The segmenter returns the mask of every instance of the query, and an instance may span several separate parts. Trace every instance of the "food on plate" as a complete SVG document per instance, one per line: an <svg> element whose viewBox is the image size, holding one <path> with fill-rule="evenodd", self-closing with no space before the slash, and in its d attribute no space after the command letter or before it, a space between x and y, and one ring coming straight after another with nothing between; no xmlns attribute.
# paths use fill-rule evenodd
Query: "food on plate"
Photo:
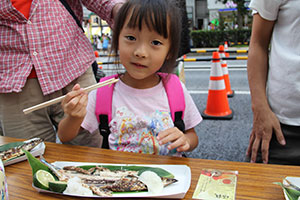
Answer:
<svg viewBox="0 0 300 200"><path fill-rule="evenodd" d="M51 181L55 181L55 179L53 175L49 172L44 170L39 170L34 174L33 181L34 185L40 188L44 189L48 189L49 187L49 182Z"/></svg>
<svg viewBox="0 0 300 200"><path fill-rule="evenodd" d="M90 187L82 183L81 179L77 177L74 177L68 180L66 189L62 192L65 194L79 195L84 196L92 196L93 194L93 192L88 188Z"/></svg>
<svg viewBox="0 0 300 200"><path fill-rule="evenodd" d="M49 189L52 191L62 193L67 187L67 182L61 181L49 181Z"/></svg>
<svg viewBox="0 0 300 200"><path fill-rule="evenodd" d="M16 158L25 154L23 151L23 150L30 151L38 145L43 142L43 139L37 138L28 142L24 142L22 145L10 148L7 150L0 152L0 157L2 160L4 162L11 159Z"/></svg>
<svg viewBox="0 0 300 200"><path fill-rule="evenodd" d="M162 188L174 183L177 182L177 179L157 176L157 174L153 172L149 175L149 171L145 171L141 174L144 180L151 178L153 178L153 173L156 175L155 180L152 184L148 180L146 184L139 179L140 170L121 170L123 169L112 170L102 166L92 166L88 167L84 166L79 167L77 166L66 166L61 169L59 169L51 164L42 159L42 163L46 164L53 173L60 181L64 182L68 182L66 189L63 193L66 194L75 194L71 192L75 189L73 188L79 187L78 184L85 188L84 190L89 189L95 194L99 196L107 197L112 196L113 192L125 192L144 191L151 190L151 192L156 193L161 192ZM156 184L160 182L161 186L157 187L153 186L153 184ZM55 191L52 187L52 191L62 192L57 190ZM149 169L149 167L145 167L145 169ZM147 185L151 185L149 189ZM160 178L160 181L156 180ZM67 189L70 187L72 189Z"/></svg>
<svg viewBox="0 0 300 200"><path fill-rule="evenodd" d="M139 180L144 183L147 187L148 191L149 192L153 194L158 194L162 192L164 185L162 180L155 172L149 171L145 171L139 176Z"/></svg>
<svg viewBox="0 0 300 200"><path fill-rule="evenodd" d="M118 170L112 171L106 168L97 166L93 167L88 170L85 170L79 167L71 166L67 166L60 170L58 171L60 180L67 180L75 176L80 178L87 184L102 184L113 183L118 180L119 180L123 177L132 176L137 176L138 172L139 171L132 171Z"/></svg>

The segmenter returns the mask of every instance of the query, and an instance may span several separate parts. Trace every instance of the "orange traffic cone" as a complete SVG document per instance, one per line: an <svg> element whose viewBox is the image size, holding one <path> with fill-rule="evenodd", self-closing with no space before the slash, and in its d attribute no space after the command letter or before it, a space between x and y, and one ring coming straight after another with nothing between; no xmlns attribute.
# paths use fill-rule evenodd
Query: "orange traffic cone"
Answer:
<svg viewBox="0 0 300 200"><path fill-rule="evenodd" d="M94 51L95 57L99 57L99 55L98 51Z"/></svg>
<svg viewBox="0 0 300 200"><path fill-rule="evenodd" d="M229 97L233 97L234 96L234 92L235 91L231 90L231 88L230 82L228 69L227 65L227 62L224 60L221 61L221 65L223 72L224 80L227 93L228 98ZM222 45L219 46L219 51L221 58L225 58L224 46Z"/></svg>
<svg viewBox="0 0 300 200"><path fill-rule="evenodd" d="M210 75L209 88L207 102L206 108L202 113L202 117L205 119L232 119L233 115L233 111L229 108L229 105L227 97L223 74L221 67L220 61L220 57L218 52L213 52L213 58L212 62Z"/></svg>
<svg viewBox="0 0 300 200"><path fill-rule="evenodd" d="M227 41L225 41L224 46L224 50L227 51L228 49L228 45ZM225 56L228 57L229 57L229 53L225 53Z"/></svg>

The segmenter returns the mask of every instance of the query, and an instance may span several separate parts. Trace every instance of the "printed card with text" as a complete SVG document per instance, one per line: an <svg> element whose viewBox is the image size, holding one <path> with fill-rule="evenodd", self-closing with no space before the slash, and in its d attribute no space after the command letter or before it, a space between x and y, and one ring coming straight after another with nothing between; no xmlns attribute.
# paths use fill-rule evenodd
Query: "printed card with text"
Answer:
<svg viewBox="0 0 300 200"><path fill-rule="evenodd" d="M212 169L203 169L201 172L196 188L193 195L193 199L218 200L235 200L236 187L238 171L231 171Z"/></svg>

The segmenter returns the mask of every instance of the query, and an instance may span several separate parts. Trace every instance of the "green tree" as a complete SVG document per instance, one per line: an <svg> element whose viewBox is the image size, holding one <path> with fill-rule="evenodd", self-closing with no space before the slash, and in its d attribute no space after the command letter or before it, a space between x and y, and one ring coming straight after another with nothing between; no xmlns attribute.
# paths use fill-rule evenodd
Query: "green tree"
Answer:
<svg viewBox="0 0 300 200"><path fill-rule="evenodd" d="M245 6L246 0L231 0L233 2L236 4L237 4L237 19L238 27L241 28L243 27L243 21L244 17L248 12L246 7ZM225 4L229 1L231 1L229 0L216 0L223 3L224 4Z"/></svg>

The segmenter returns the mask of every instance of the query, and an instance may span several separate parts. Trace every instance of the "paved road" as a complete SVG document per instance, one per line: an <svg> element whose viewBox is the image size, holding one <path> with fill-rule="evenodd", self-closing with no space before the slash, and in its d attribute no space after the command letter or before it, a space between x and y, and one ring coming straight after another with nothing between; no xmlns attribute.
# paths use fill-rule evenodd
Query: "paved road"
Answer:
<svg viewBox="0 0 300 200"><path fill-rule="evenodd" d="M247 78L246 61L242 61L228 61L229 74L231 87L235 92L235 96L228 99L230 107L234 112L234 116L232 120L203 120L201 124L195 128L199 137L199 145L193 152L186 154L190 157L207 159L237 161L244 161L247 146L252 125L251 100ZM210 62L185 62L185 68L186 86L190 92L200 112L202 112L206 107L210 68Z"/></svg>

